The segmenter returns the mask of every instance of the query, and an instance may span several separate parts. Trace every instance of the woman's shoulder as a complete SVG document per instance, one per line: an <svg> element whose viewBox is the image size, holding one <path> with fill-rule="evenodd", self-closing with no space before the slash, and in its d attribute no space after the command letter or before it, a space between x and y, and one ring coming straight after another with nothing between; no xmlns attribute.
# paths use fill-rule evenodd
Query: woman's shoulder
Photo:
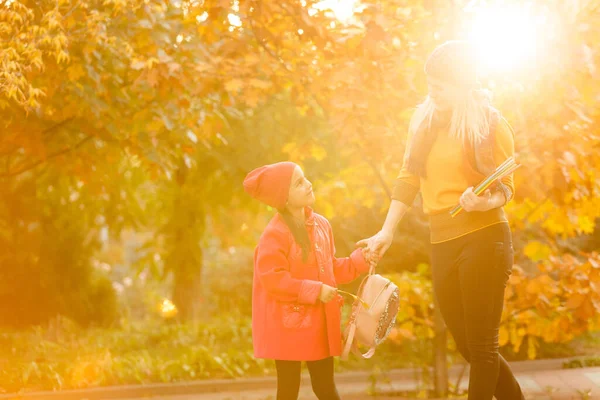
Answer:
<svg viewBox="0 0 600 400"><path fill-rule="evenodd" d="M491 106L490 107L490 111L492 115L492 119L496 125L495 130L499 135L509 135L514 136L514 132L512 127L508 121L502 113L497 109Z"/></svg>

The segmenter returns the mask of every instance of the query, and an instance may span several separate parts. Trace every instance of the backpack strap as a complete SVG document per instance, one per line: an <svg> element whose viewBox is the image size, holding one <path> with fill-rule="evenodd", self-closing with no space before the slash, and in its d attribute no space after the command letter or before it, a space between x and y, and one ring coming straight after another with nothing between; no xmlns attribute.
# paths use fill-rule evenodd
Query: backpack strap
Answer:
<svg viewBox="0 0 600 400"><path fill-rule="evenodd" d="M353 303L350 319L347 329L344 333L345 339L344 347L341 356L341 360L347 360L351 350L356 355L365 359L371 358L375 352L375 346L371 347L364 355L360 352L355 342L355 336L357 327L356 323L356 319L358 312L362 306L359 299L362 298L362 293L364 286L368 279L374 272L374 267L371 267L367 276L362 281L357 292L358 296L357 298Z"/></svg>
<svg viewBox="0 0 600 400"><path fill-rule="evenodd" d="M359 298L361 298L361 294L364 286L368 278L372 273L373 268L371 267L367 276L362 280L357 293L358 298L353 302L352 309L348 326L345 333L345 339L344 348L341 356L342 360L347 360L350 350L355 346L354 339L356 331L356 318L361 306Z"/></svg>
<svg viewBox="0 0 600 400"><path fill-rule="evenodd" d="M354 320L349 324L347 332L346 341L341 356L341 360L347 360L349 355L350 351L359 357L366 359L370 359L375 353L376 347L374 346L370 347L368 351L363 354L358 348L354 340L355 335L356 331L356 321Z"/></svg>
<svg viewBox="0 0 600 400"><path fill-rule="evenodd" d="M347 334L345 340L344 347L341 356L341 360L347 360L350 351L355 349L354 339L356 331L356 322L354 318L355 314L353 311L352 318L347 329Z"/></svg>

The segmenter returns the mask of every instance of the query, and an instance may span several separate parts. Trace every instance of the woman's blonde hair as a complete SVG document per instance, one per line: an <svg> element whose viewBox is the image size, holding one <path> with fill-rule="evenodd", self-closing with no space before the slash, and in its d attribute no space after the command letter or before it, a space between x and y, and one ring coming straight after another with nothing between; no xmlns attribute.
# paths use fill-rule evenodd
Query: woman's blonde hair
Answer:
<svg viewBox="0 0 600 400"><path fill-rule="evenodd" d="M447 85L451 86L451 90L459 94L454 103L450 124L450 136L460 140L464 143L467 139L471 143L478 143L489 133L489 108L491 104L491 92L480 89L477 80L477 60L474 46L469 41L453 40L444 43L435 48L426 61L424 70L427 75ZM433 100L428 96L424 102L417 107L410 124L409 130L414 134L423 123L427 123L430 129L435 109Z"/></svg>
<svg viewBox="0 0 600 400"><path fill-rule="evenodd" d="M455 104L453 106L449 132L450 137L458 139L464 143L467 139L471 143L479 143L488 133L490 128L489 111L491 104L491 92L481 89L466 89L464 97ZM429 128L431 124L435 110L435 104L429 95L426 100L417 106L416 110L412 117L409 127L410 134L414 135L423 123L427 123Z"/></svg>

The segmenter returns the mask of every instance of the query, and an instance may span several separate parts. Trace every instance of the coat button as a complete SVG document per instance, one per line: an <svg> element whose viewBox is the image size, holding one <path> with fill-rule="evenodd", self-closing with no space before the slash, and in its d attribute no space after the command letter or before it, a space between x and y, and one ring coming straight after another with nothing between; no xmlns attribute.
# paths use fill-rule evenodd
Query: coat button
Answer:
<svg viewBox="0 0 600 400"><path fill-rule="evenodd" d="M320 270L322 274L323 273L325 272L323 267L322 266Z"/></svg>

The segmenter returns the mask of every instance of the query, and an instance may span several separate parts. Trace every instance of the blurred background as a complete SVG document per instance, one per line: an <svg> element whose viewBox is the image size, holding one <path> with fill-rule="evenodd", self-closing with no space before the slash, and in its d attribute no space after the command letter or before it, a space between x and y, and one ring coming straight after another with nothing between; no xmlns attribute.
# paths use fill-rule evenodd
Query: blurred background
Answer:
<svg viewBox="0 0 600 400"><path fill-rule="evenodd" d="M494 92L494 103L514 128L518 159L524 166L516 172L516 199L506 207L513 229L516 254L500 335L503 355L512 360L583 356L592 364L600 342L600 228L600 25L600 0L491 1L443 0L163 0L1 0L0 5L0 309L0 389L9 392L274 374L274 364L253 358L250 321L253 249L274 211L250 199L241 188L245 173L260 165L288 159L301 164L316 190L315 210L332 220L338 257L350 255L356 241L378 232L386 214L394 178L401 166L410 115L427 91L422 65L434 47L450 39L471 39L477 44L483 86ZM373 360L338 362L338 370L372 370L375 375L391 368L435 365L438 371L461 361L434 311L429 267L428 226L418 201L400 225L392 247L377 269L400 286L402 302L395 330Z"/></svg>

